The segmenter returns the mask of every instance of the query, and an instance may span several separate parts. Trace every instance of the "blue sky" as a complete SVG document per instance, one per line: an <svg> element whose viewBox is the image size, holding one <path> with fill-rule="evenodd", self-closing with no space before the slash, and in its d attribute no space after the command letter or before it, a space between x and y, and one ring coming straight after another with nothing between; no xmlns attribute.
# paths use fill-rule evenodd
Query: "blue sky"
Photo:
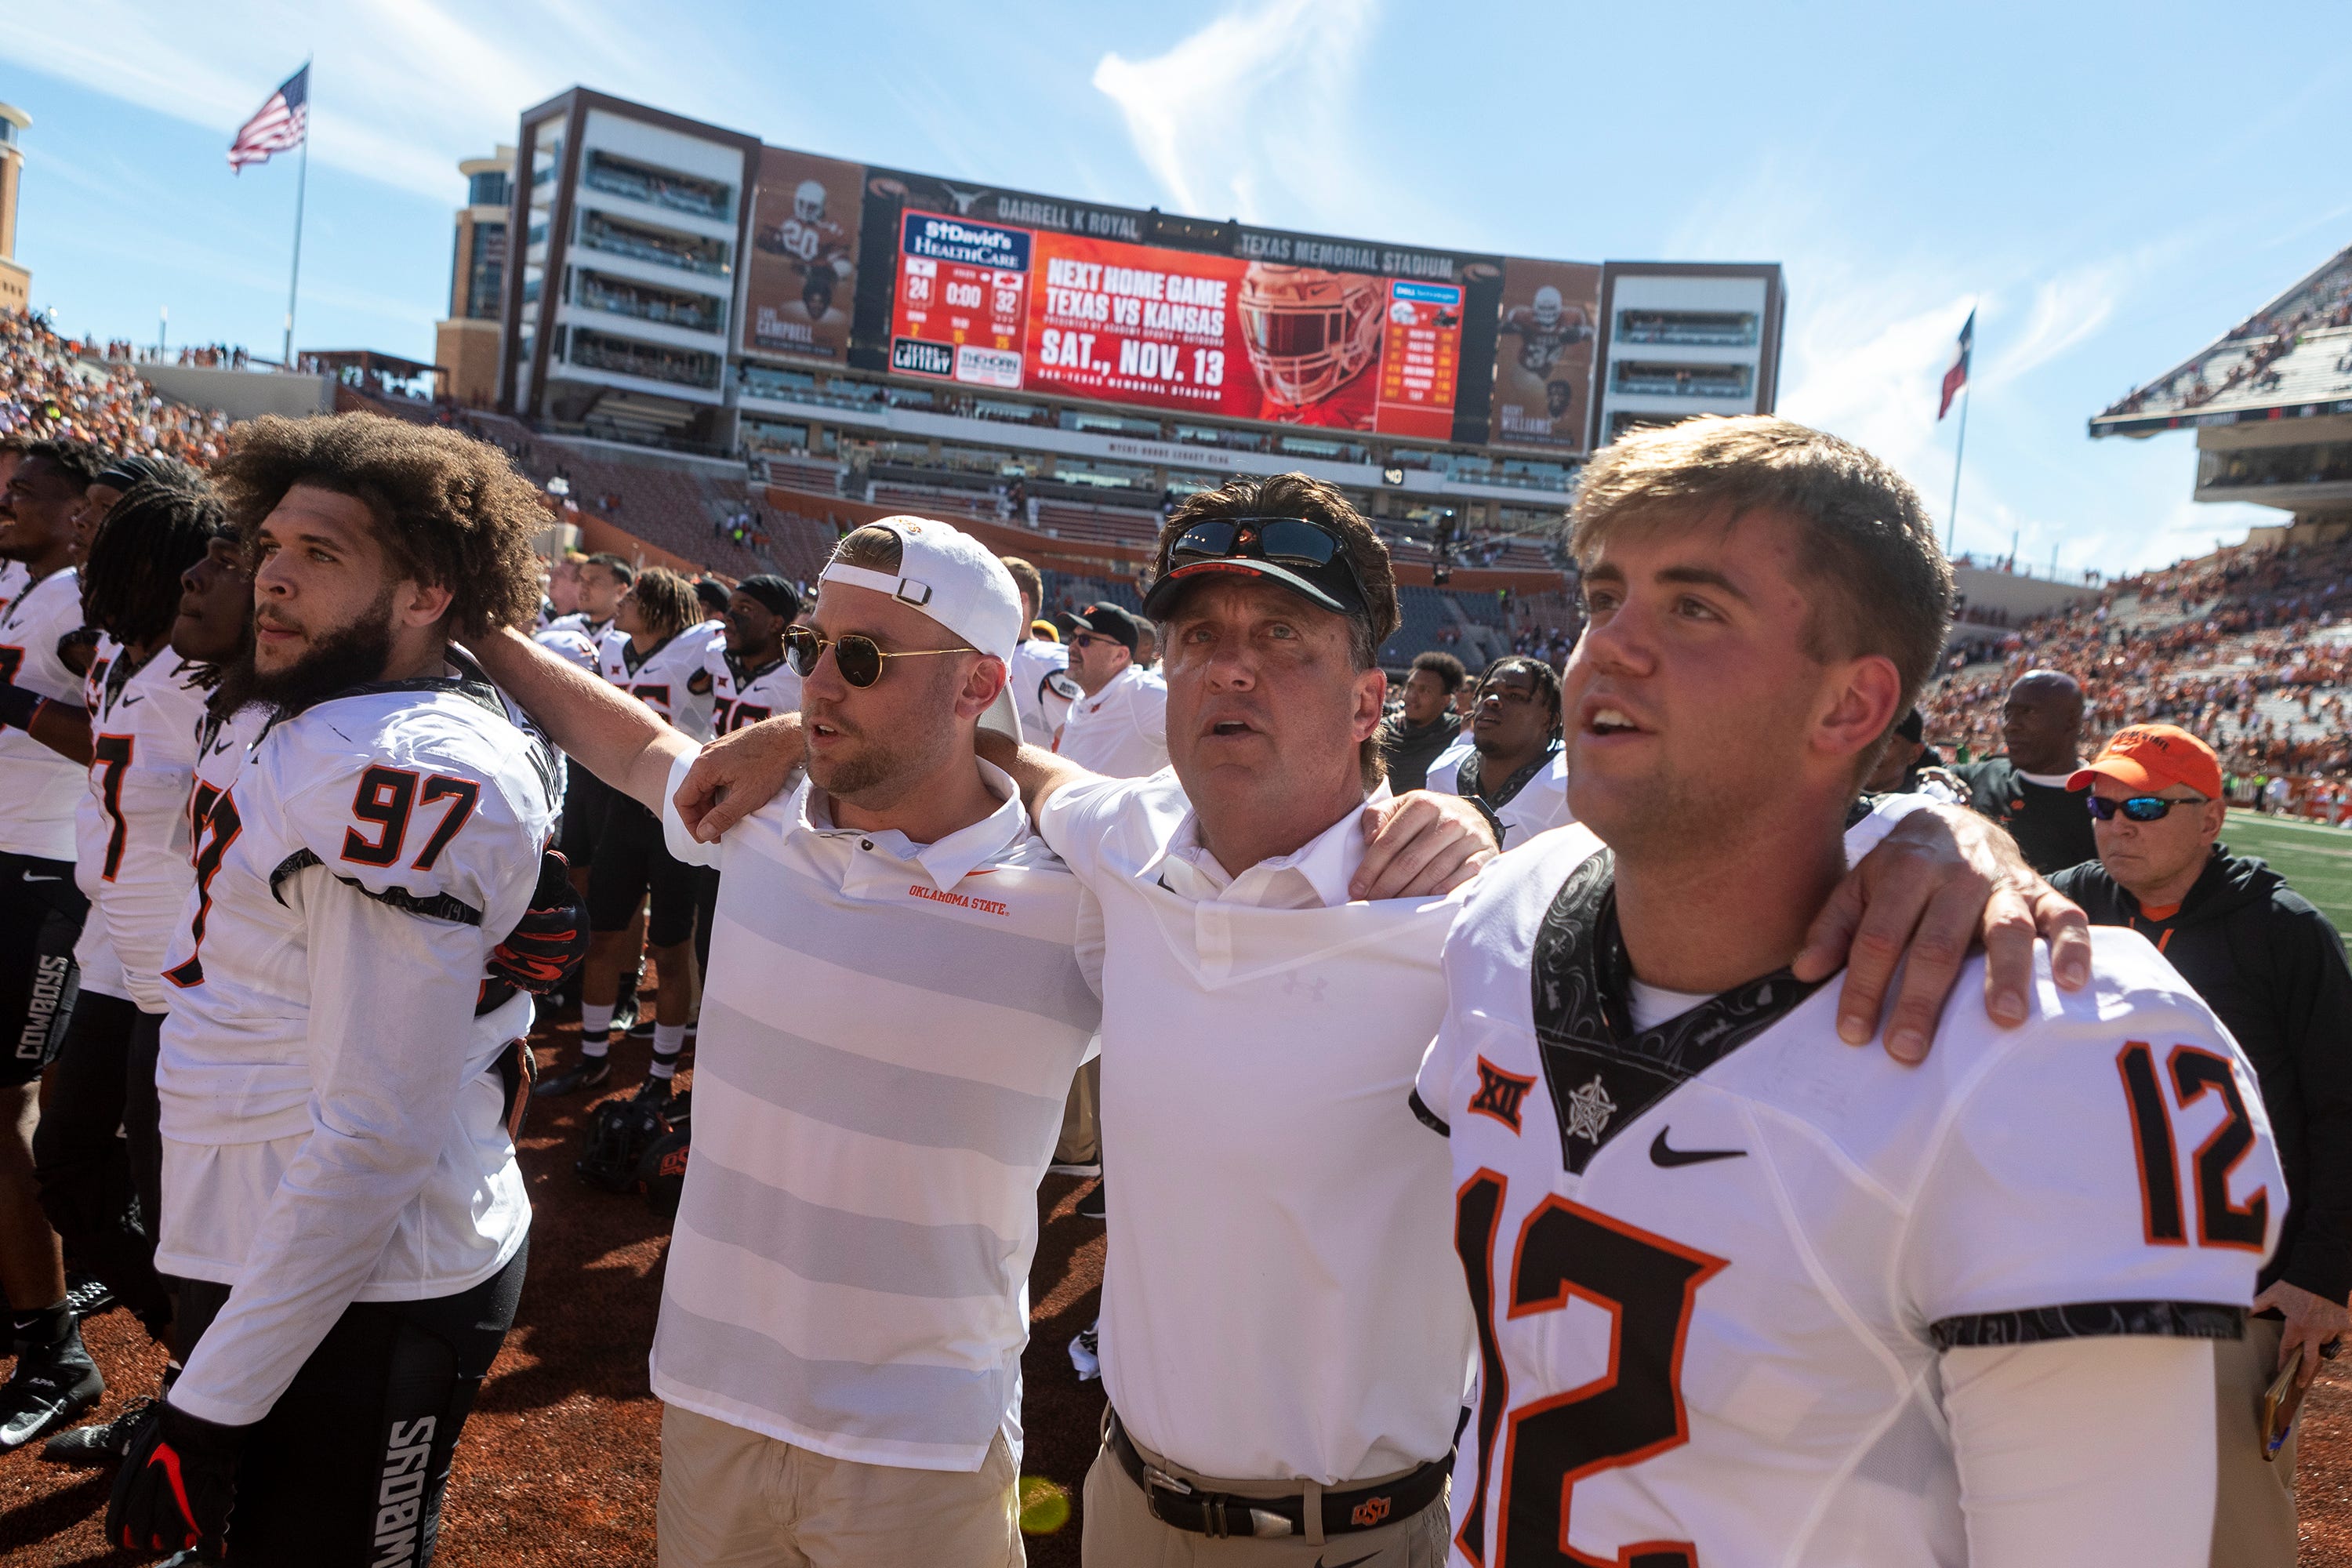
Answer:
<svg viewBox="0 0 2352 1568"><path fill-rule="evenodd" d="M1958 548L2066 564L2116 572L2202 552L2277 512L2190 503L2189 437L2089 442L2084 418L2230 325L2352 239L2330 61L2352 41L2352 13L2327 5L2236 12L2184 6L1492 5L1376 0L1244 0L1229 7L1104 4L821 5L535 0L460 9L441 0L351 0L333 5L217 0L200 7L92 0L19 10L0 31L0 98L32 113L18 252L62 330L152 340L166 305L172 339L278 346L295 182L290 158L231 177L223 156L232 131L307 54L315 55L313 151L298 343L429 355L447 292L457 161L514 138L519 110L577 81L821 153L1040 190L1373 238L1577 258L1780 259L1792 297L1780 410L1864 442L1902 467L1942 516L1950 489L1952 421L1935 424L1935 385L1971 303L1980 316Z"/></svg>

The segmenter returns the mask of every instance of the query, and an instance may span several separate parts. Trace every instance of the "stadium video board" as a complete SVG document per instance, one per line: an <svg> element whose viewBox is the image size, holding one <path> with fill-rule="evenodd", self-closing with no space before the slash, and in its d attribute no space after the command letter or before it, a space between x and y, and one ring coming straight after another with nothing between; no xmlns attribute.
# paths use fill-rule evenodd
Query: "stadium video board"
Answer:
<svg viewBox="0 0 2352 1568"><path fill-rule="evenodd" d="M1339 239L956 184L914 172L867 169L858 294L849 363L915 380L1088 400L1146 410L1481 444L1489 440L1493 353L1504 267L1502 258Z"/></svg>
<svg viewBox="0 0 2352 1568"><path fill-rule="evenodd" d="M933 175L850 164L770 147L764 153L754 211L740 339L745 353L832 362L921 383L1098 401L1114 406L1571 455L1585 449L1599 268L1334 238L952 183Z"/></svg>

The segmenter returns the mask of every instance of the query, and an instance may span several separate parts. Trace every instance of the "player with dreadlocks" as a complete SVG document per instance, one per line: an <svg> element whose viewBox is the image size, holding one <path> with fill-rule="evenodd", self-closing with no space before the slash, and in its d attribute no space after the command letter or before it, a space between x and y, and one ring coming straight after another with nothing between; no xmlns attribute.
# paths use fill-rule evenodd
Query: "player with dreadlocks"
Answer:
<svg viewBox="0 0 2352 1568"><path fill-rule="evenodd" d="M41 1208L80 1267L91 1271L168 1346L171 1299L152 1263L160 1159L152 1084L157 1037L165 1009L161 958L191 883L186 812L206 693L197 667L168 646L180 601L180 578L227 530L222 504L200 478L191 486L137 479L113 502L92 535L79 575L83 625L100 635L81 708L44 702L31 720L34 738L88 768L88 788L78 808L76 880L91 905L75 952L81 986L65 1040L47 1075L33 1148ZM76 1337L52 1356L20 1362L7 1402L29 1438L94 1404L104 1384ZM67 1462L97 1462L119 1454L131 1421L123 1418L53 1437L44 1454Z"/></svg>

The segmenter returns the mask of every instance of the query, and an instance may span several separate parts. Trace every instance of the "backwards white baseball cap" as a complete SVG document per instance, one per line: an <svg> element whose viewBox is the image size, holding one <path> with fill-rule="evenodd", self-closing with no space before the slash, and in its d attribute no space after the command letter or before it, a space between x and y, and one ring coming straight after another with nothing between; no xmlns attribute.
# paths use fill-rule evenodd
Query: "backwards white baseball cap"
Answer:
<svg viewBox="0 0 2352 1568"><path fill-rule="evenodd" d="M1008 662L1020 638L1024 620L1018 585L998 558L975 539L945 522L899 514L866 525L891 530L901 541L902 559L896 574L832 561L821 571L819 583L838 582L886 594L929 616L981 653Z"/></svg>

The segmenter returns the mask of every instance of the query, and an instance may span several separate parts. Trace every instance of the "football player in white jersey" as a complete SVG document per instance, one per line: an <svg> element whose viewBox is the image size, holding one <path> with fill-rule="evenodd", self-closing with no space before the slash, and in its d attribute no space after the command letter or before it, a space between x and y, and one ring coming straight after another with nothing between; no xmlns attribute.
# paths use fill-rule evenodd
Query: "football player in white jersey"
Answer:
<svg viewBox="0 0 2352 1568"><path fill-rule="evenodd" d="M1034 628L1042 603L1043 579L1036 566L1019 557L1003 557L1003 562L1013 577L1024 604L1023 635L1009 663L1009 686L1026 742L1047 747L1083 690L1067 672L1070 651L1055 639L1038 635Z"/></svg>
<svg viewBox="0 0 2352 1568"><path fill-rule="evenodd" d="M601 552L580 560L573 573L573 591L579 608L554 617L542 632L570 634L562 643L548 645L568 657L577 658L577 646L570 641L571 636L584 639L589 650L588 668L597 669L603 644L612 635L619 601L635 579L635 570L623 556ZM567 781L560 849L571 867L573 884L584 896L590 867L594 863L611 793L588 769L567 769Z"/></svg>
<svg viewBox="0 0 2352 1568"><path fill-rule="evenodd" d="M1471 798L1493 815L1505 849L1515 848L1542 832L1574 820L1566 802L1566 759L1561 736L1561 700L1559 677L1543 659L1510 654L1493 662L1476 683L1470 747L1440 755L1428 768L1426 787Z"/></svg>
<svg viewBox="0 0 2352 1568"><path fill-rule="evenodd" d="M273 721L205 817L184 918L163 957L172 1002L158 1064L164 1173L158 1268L177 1278L185 1369L131 1443L109 1510L109 1539L143 1551L194 1547L212 1559L331 1565L428 1562L450 1459L476 1389L510 1324L523 1271L530 1209L511 1139L530 1000L490 977L494 945L524 921L555 819L553 755L450 642L530 621L535 599L530 537L545 521L533 491L498 451L448 431L350 414L245 425L215 475L256 563L255 647L223 676L222 706L266 705Z"/></svg>
<svg viewBox="0 0 2352 1568"><path fill-rule="evenodd" d="M571 1068L543 1079L540 1092L557 1096L600 1088L609 1080L613 1015L624 972L635 969L634 933L636 914L651 894L644 941L660 973L652 1064L640 1097L667 1099L683 1047L695 992L693 943L697 886L694 869L667 852L658 817L633 799L607 790L605 819L597 838L587 889L592 945L582 980L582 1058ZM603 675L696 742L710 736L714 683L705 659L715 640L691 584L675 573L656 566L639 574L618 605L614 631L602 646Z"/></svg>
<svg viewBox="0 0 2352 1568"><path fill-rule="evenodd" d="M186 807L206 689L200 670L167 646L181 595L179 577L226 529L223 510L206 485L200 489L148 482L122 493L96 531L79 576L85 618L102 633L87 682L86 708L47 705L34 730L45 743L89 770L78 817L77 884L91 903L75 954L81 982L66 1037L45 1078L34 1149L41 1206L68 1250L168 1347L172 1301L153 1263L158 1152L152 1116L131 1110L133 1064L142 1062L152 1087L154 1037L165 1007L161 958L192 879ZM44 1455L74 1463L118 1458L135 1410L103 1426L54 1437ZM93 1364L47 1394L51 1426L90 1404L103 1386Z"/></svg>
<svg viewBox="0 0 2352 1568"><path fill-rule="evenodd" d="M30 1441L89 1404L98 1378L81 1348L68 1302L60 1244L39 1208L31 1148L38 1079L63 1041L77 999L79 977L74 955L89 906L75 879L75 810L85 789L82 765L36 740L26 729L70 724L83 697L81 676L60 657L59 640L82 627L79 581L71 563L75 526L89 483L105 465L104 455L80 442L40 441L26 445L0 494L0 554L25 566L27 584L0 614L0 1281L11 1310L16 1365L0 1397L0 1450Z"/></svg>
<svg viewBox="0 0 2352 1568"><path fill-rule="evenodd" d="M2095 928L2091 986L2061 993L2042 960L2016 1028L1997 1029L1965 994L1947 1004L1920 1067L1842 1044L1832 994L1789 967L1846 866L1840 833L1863 777L1942 652L1952 579L1916 493L1894 470L1845 442L1770 416L1699 419L1621 439L1587 468L1571 521L1590 622L1567 670L1570 796L1578 819L1489 867L1446 939L1447 1012L1414 1089L1416 1110L1451 1138L1459 1250L1476 1317L1482 1372L1453 1490L1455 1563L2012 1565L2101 1563L2202 1568L2210 1557L2215 1484L2211 1341L2239 1335L2285 1199L2254 1077L2210 1012L2137 933Z"/></svg>
<svg viewBox="0 0 2352 1568"><path fill-rule="evenodd" d="M5 515L5 495L7 483L18 461L31 444L30 437L16 435L0 438L0 515ZM0 613L5 613L10 602L30 584L29 573L24 563L12 559L0 559Z"/></svg>

